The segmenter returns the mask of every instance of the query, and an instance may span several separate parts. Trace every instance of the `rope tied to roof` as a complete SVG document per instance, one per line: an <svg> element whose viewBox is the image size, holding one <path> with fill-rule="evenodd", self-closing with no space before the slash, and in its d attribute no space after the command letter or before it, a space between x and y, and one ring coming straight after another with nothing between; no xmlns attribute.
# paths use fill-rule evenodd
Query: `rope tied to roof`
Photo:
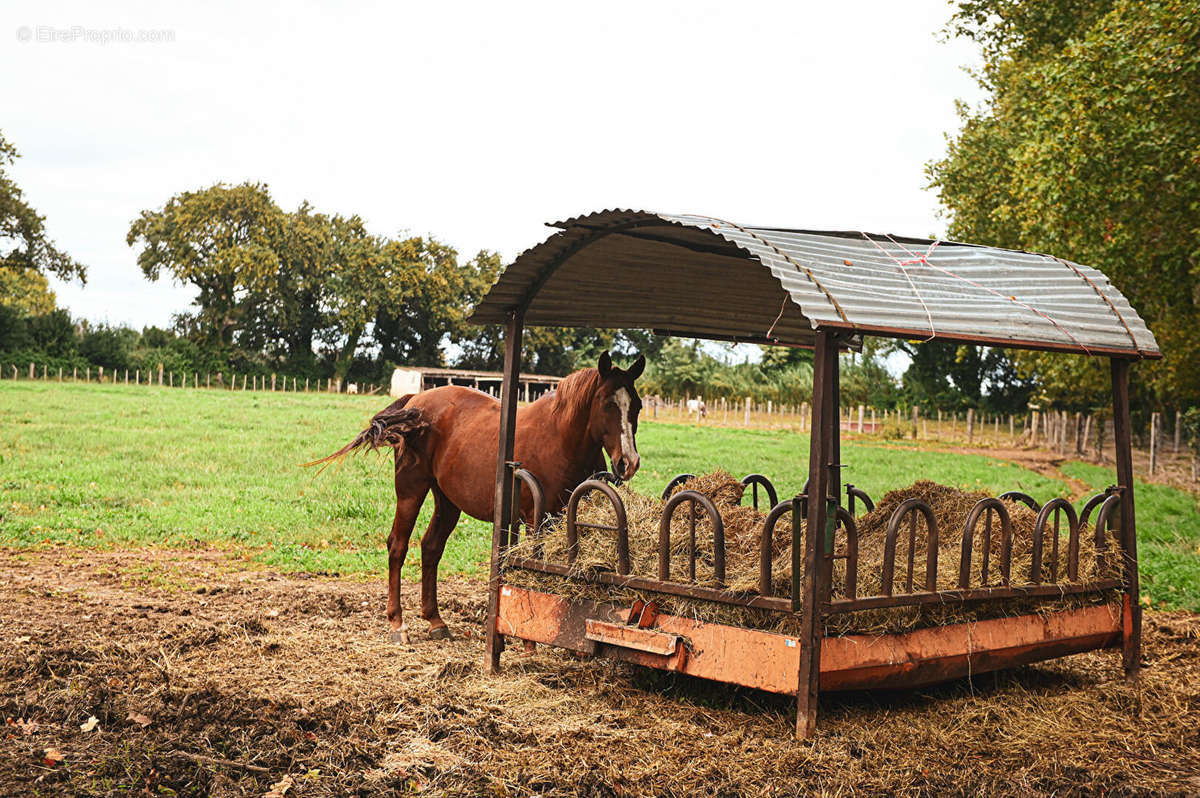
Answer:
<svg viewBox="0 0 1200 798"><path fill-rule="evenodd" d="M893 243L915 259L902 263L885 250L865 233L861 234L900 266L911 286L912 282L903 263L920 262L933 269L1019 305L1043 318L1073 341L1085 354L1091 356L1092 352L1081 340L1047 314L1030 304L1018 299L1013 295L1007 296L996 290L930 262L926 259L940 241L935 241L924 256L918 256L890 235L886 236ZM923 299L920 299L928 315L929 311ZM930 324L932 333L932 320L930 316ZM917 293L919 300L921 294Z"/></svg>
<svg viewBox="0 0 1200 798"><path fill-rule="evenodd" d="M807 276L811 281L826 297L845 323L851 326L855 326L850 320L832 293L824 287L809 268L804 266L792 258L772 242L738 224L708 216L712 221L711 227L717 228L722 224L738 230L772 250L782 259ZM783 315L790 294L785 288L784 297L779 313L769 328L765 336L769 341L774 329Z"/></svg>
<svg viewBox="0 0 1200 798"><path fill-rule="evenodd" d="M1056 256L1050 255L1052 259L1069 268L1092 287L1096 294L1101 297L1115 316L1120 321L1137 352L1141 353L1141 349L1133 332L1123 316L1107 295L1101 291L1100 287L1072 263Z"/></svg>
<svg viewBox="0 0 1200 798"><path fill-rule="evenodd" d="M912 256L910 260L902 261L895 257L864 232L860 234L897 264L904 275L912 290L924 309L928 320L930 335L924 342L932 341L936 336L936 332L932 315L930 310L916 286L906 266L924 263L927 267L932 265L927 259L941 241L935 240L923 255L918 255L897 242L891 235L887 235L888 239Z"/></svg>

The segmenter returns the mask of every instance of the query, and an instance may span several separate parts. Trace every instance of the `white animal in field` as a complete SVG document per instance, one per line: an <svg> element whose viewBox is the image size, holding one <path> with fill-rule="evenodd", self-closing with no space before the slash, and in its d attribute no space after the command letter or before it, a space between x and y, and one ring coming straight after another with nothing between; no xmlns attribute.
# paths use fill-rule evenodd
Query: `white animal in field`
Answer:
<svg viewBox="0 0 1200 798"><path fill-rule="evenodd" d="M347 386L347 394L358 394L358 387L356 383L349 383Z"/></svg>
<svg viewBox="0 0 1200 798"><path fill-rule="evenodd" d="M689 414L695 413L703 417L707 415L707 409L704 401L698 398L687 399L687 410Z"/></svg>

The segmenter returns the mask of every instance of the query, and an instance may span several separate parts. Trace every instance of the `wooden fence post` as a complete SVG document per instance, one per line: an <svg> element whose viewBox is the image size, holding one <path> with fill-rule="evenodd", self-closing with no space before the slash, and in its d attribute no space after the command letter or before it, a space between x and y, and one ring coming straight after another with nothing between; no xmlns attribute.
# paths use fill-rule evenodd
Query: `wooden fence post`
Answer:
<svg viewBox="0 0 1200 798"><path fill-rule="evenodd" d="M975 412L973 408L968 408L966 416L966 435L968 444L972 442L974 431Z"/></svg>
<svg viewBox="0 0 1200 798"><path fill-rule="evenodd" d="M32 362L30 362L29 367L29 379L32 380L35 378L35 364Z"/></svg>
<svg viewBox="0 0 1200 798"><path fill-rule="evenodd" d="M1103 450L1105 434L1105 421L1103 416L1096 416L1095 421L1096 430L1095 447L1094 453L1095 459L1098 463L1103 463L1104 459Z"/></svg>
<svg viewBox="0 0 1200 798"><path fill-rule="evenodd" d="M1176 454L1180 451L1181 439L1182 415L1182 410L1177 410L1175 414L1175 422L1173 432L1173 450Z"/></svg>
<svg viewBox="0 0 1200 798"><path fill-rule="evenodd" d="M751 399L748 395L745 400L744 422L743 425L748 427L750 422L751 404Z"/></svg>
<svg viewBox="0 0 1200 798"><path fill-rule="evenodd" d="M1151 477L1155 474L1157 463L1157 454L1159 439L1159 424L1160 412L1152 412L1150 420L1150 441L1149 464L1149 473Z"/></svg>

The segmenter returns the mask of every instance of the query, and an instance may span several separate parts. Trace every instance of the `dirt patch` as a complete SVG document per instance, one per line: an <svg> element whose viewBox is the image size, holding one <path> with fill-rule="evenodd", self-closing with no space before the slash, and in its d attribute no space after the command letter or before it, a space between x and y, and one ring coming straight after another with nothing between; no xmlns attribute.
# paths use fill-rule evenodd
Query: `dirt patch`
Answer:
<svg viewBox="0 0 1200 798"><path fill-rule="evenodd" d="M484 592L480 581L445 581L440 588L456 641L395 646L385 640L383 575L372 581L284 576L214 552L104 552L59 549L35 552L0 551L0 706L7 723L0 739L0 795L263 795L288 783L287 796L430 794L556 795L987 794L1195 794L1200 788L1200 616L1147 612L1146 669L1138 687L1122 681L1117 653L1092 654L919 691L832 696L822 699L821 737L814 743L798 743L790 736L791 700L540 649L532 657L506 651L500 676L482 673ZM405 608L415 619L416 585L406 585Z"/></svg>

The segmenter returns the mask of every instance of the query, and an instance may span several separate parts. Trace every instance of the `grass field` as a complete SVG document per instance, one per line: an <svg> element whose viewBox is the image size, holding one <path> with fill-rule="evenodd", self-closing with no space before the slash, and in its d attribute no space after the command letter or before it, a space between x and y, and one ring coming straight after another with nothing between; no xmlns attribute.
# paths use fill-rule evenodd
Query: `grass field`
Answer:
<svg viewBox="0 0 1200 798"><path fill-rule="evenodd" d="M341 447L386 403L382 398L319 394L233 392L3 381L0 392L0 543L11 546L211 546L241 549L253 558L288 571L382 574L386 568L383 545L393 512L389 458L373 455L354 458L319 475L298 465ZM807 467L808 437L785 431L719 429L643 421L638 435L643 467L633 487L656 495L674 474L723 467L737 475L758 471L771 477L783 497L799 490ZM1066 483L1002 460L879 442L844 445L845 477L876 497L921 478L994 493L1018 488L1042 500L1070 493ZM1194 496L1174 488L1145 484L1137 495L1144 592L1157 604L1200 611L1200 522ZM442 571L474 574L487 556L491 526L465 518L448 544ZM1067 463L1062 472L1099 489L1115 480L1111 471L1083 463ZM406 574L416 576L420 550L412 548ZM428 521L428 504L418 522L418 535Z"/></svg>

